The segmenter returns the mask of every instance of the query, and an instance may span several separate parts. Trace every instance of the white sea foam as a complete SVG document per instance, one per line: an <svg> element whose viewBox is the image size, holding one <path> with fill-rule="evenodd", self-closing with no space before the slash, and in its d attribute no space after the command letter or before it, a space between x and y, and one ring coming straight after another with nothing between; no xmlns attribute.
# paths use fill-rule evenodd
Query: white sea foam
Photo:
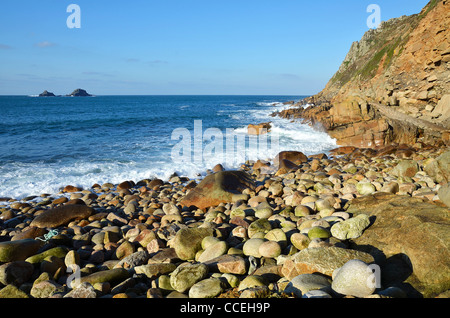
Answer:
<svg viewBox="0 0 450 318"><path fill-rule="evenodd" d="M20 163L16 162L0 166L0 197L10 197L19 199L31 195L39 195L43 193L56 194L65 186L70 184L88 189L95 183L102 184L108 182L116 184L126 180L137 181L148 178L160 178L167 181L173 173L193 179L204 176L207 170L220 163L227 169L234 169L247 160L272 159L279 151L290 150L302 151L307 155L324 152L335 147L337 143L325 133L314 128L281 118L268 116L273 112L291 107L280 102L264 102L257 103L257 107L242 108L229 104L230 108L217 110L218 115L226 115L234 121L239 127L233 130L235 134L246 138L246 144L244 148L228 149L224 140L223 152L203 153L202 161L173 162L169 153L163 153L153 141L148 145L138 145L136 156L130 153L130 161L107 161L93 158L84 160L79 160L73 163L65 162L44 163L40 162L30 163ZM247 136L247 124L255 124L263 122L272 122L272 129L265 137L279 141L276 147L269 144L265 149L257 142L260 137L252 136ZM179 109L186 110L192 106L182 104ZM146 151L151 151L154 155L145 156ZM233 160L229 161L226 156L231 156Z"/></svg>

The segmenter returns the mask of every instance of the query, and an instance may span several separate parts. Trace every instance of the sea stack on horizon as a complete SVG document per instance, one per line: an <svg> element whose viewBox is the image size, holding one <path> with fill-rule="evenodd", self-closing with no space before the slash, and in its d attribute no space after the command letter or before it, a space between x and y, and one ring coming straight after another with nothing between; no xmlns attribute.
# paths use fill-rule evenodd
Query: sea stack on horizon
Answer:
<svg viewBox="0 0 450 318"><path fill-rule="evenodd" d="M87 90L81 89L77 89L75 90L70 94L66 96L82 97L93 96L89 94L85 91Z"/></svg>
<svg viewBox="0 0 450 318"><path fill-rule="evenodd" d="M55 94L51 92L49 92L46 90L40 94L39 93L39 97L55 97Z"/></svg>

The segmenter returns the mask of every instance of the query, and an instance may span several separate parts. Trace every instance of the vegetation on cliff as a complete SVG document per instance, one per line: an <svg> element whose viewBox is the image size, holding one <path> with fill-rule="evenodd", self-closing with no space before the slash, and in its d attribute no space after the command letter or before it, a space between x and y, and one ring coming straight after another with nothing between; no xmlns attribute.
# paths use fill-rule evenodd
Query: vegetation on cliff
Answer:
<svg viewBox="0 0 450 318"><path fill-rule="evenodd" d="M446 0L431 0L420 13L409 16L404 16L383 22L378 28L367 31L361 40L353 43L347 55L339 69L321 92L302 101L299 106L306 104L315 106L306 108L299 107L282 112L280 116L291 118L301 118L306 122L316 125L320 123L339 144L360 147L378 147L392 143L404 143L412 145L419 142L436 145L450 144L450 38L449 30L450 24L450 3Z"/></svg>

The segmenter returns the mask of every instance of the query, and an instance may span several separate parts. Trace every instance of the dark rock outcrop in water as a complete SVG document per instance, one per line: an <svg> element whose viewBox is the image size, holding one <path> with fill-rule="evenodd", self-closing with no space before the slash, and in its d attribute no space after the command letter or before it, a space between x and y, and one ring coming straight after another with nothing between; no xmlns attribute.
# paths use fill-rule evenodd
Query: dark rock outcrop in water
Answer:
<svg viewBox="0 0 450 318"><path fill-rule="evenodd" d="M39 93L39 97L55 97L55 94L51 92L49 92L46 90L40 94Z"/></svg>
<svg viewBox="0 0 450 318"><path fill-rule="evenodd" d="M71 94L70 94L66 96L82 97L84 97L93 96L89 94L85 91L87 90L79 89L74 90Z"/></svg>
<svg viewBox="0 0 450 318"><path fill-rule="evenodd" d="M339 145L372 148L384 146L394 142L412 145L418 142L439 146L450 144L450 44L450 39L448 26L450 22L450 2L443 0L431 0L419 14L392 19L382 23L378 29L368 31L359 42L354 42L340 68L321 92L302 101L293 108L277 113L281 117L292 119L301 119L312 125L322 125L332 137L337 139ZM311 106L305 108L306 103Z"/></svg>

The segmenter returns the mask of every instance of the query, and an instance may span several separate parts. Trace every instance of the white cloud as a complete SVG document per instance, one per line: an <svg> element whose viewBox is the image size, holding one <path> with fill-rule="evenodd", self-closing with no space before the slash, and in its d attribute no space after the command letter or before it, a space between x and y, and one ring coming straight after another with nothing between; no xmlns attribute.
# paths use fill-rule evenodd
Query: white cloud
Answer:
<svg viewBox="0 0 450 318"><path fill-rule="evenodd" d="M41 48L44 48L56 46L56 44L51 42L45 41L37 43L34 46Z"/></svg>

